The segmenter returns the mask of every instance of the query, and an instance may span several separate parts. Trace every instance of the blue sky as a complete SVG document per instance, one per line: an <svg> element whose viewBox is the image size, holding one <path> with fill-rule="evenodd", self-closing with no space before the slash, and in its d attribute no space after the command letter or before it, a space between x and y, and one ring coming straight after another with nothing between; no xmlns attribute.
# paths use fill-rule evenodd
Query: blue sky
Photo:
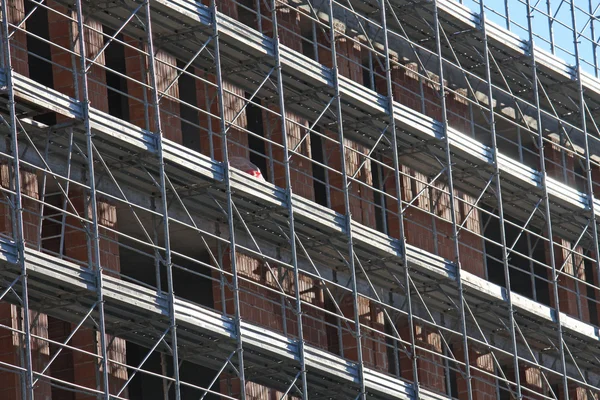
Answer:
<svg viewBox="0 0 600 400"><path fill-rule="evenodd" d="M531 6L538 9L533 11L533 26L535 45L553 53L571 65L575 65L571 9L569 0L530 0ZM579 47L582 69L597 77L599 73L594 66L594 52L599 56L599 50L594 44L592 37L592 24L589 17L590 3L594 15L600 16L600 0L573 0L576 8L575 12L577 31L581 34ZM506 8L507 3L510 23L510 30L524 39L528 39L527 22L527 11L526 0L483 0L486 8L486 17L502 27L507 27ZM479 0L462 0L463 4L479 13ZM600 21L596 21L593 26L596 45L600 34ZM554 43L554 52L552 48L550 30L550 24L552 28ZM547 12L547 6L550 2L552 17Z"/></svg>

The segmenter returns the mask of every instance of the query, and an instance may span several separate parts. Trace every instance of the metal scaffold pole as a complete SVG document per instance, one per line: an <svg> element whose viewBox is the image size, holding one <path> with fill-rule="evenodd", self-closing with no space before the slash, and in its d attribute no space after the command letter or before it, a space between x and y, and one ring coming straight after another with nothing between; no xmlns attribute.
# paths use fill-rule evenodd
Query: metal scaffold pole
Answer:
<svg viewBox="0 0 600 400"><path fill-rule="evenodd" d="M25 390L25 400L34 400L32 352L31 343L32 339L28 287L28 271L25 256L25 244L22 195L20 165L20 157L18 139L19 129L17 125L16 107L13 77L13 70L11 54L11 44L9 39L8 0L2 0L2 17L4 66L8 93L8 101L9 121L10 137L13 167L12 183L14 184L14 206L13 237L17 250L17 259L19 263L22 287L21 294L21 305L23 309L23 336L19 335L24 347L24 352L23 356L24 366L22 385Z"/></svg>
<svg viewBox="0 0 600 400"><path fill-rule="evenodd" d="M513 354L513 364L515 384L516 398L519 400L523 398L520 380L520 373L517 340L517 336L515 326L516 322L514 317L515 311L513 306L511 281L508 250L506 236L503 199L502 196L501 173L499 166L499 151L496 134L496 118L493 106L494 102L490 61L490 52L487 33L487 21L484 4L484 0L480 0L480 25L483 42L483 56L485 64L487 85L487 93L489 108L489 116L490 136L493 161L496 196L497 201L496 204L498 216L502 253L502 261L504 273L506 292L506 298L508 305L508 318L510 338Z"/></svg>
<svg viewBox="0 0 600 400"><path fill-rule="evenodd" d="M344 138L342 105L339 81L339 74L336 45L337 41L334 21L333 0L328 0L328 13L330 36L329 35L332 64L333 85L336 115L336 121L341 162L341 171L344 198L345 218L345 224L347 237L348 253L348 258L347 263L350 270L354 313L353 317L355 326L354 333L356 341L356 345L359 392L357 399L366 400L366 390L364 376L364 366L362 348L362 333L360 321L360 316L358 294L358 289L353 238L352 217L350 203L349 184L346 162L346 150Z"/></svg>
<svg viewBox="0 0 600 400"><path fill-rule="evenodd" d="M173 279L173 267L169 223L169 218L165 164L163 149L163 133L161 121L161 112L159 96L159 90L156 72L156 55L154 45L154 40L152 31L151 4L151 0L145 1L145 20L146 38L148 46L149 68L148 74L150 78L152 107L154 111L154 130L157 149L158 165L159 170L160 200L160 206L162 214L162 218L164 241L164 263L166 270L168 292L169 310L170 336L175 397L175 400L181 400L181 390L179 366L180 361L179 355L176 314L175 307L175 299Z"/></svg>
<svg viewBox="0 0 600 400"><path fill-rule="evenodd" d="M385 62L385 73L390 129L392 139L391 143L393 155L393 168L395 191L395 195L397 199L397 208L399 227L399 239L401 247L402 256L402 263L404 267L404 281L406 296L406 306L408 313L408 322L411 353L412 372L414 393L415 398L420 398L420 389L419 378L418 359L415 341L415 326L413 316L413 308L411 292L411 285L410 271L407 253L405 225L403 206L401 183L400 178L400 167L398 151L398 142L395 117L394 96L392 80L389 43L387 23L387 15L386 11L388 0L380 0L381 16L384 42Z"/></svg>
<svg viewBox="0 0 600 400"><path fill-rule="evenodd" d="M303 316L298 258L296 244L297 237L295 227L294 209L292 201L293 193L290 172L290 166L291 156L289 150L285 103L280 48L280 44L278 18L277 0L271 0L273 33L272 35L274 47L275 67L275 72L277 79L278 102L281 125L281 130L285 176L286 201L288 217L291 260L294 271L295 312L297 317L298 333L298 349L302 387L302 399L308 399L307 370L304 351L305 343L303 329Z"/></svg>
<svg viewBox="0 0 600 400"><path fill-rule="evenodd" d="M104 400L148 397L250 399L459 400L597 397L600 393L600 348L598 342L600 295L599 188L600 85L598 79L597 0L379 0L375 1L195 0L2 0L0 93L0 383L12 379L0 393L28 400L69 392Z"/></svg>
<svg viewBox="0 0 600 400"><path fill-rule="evenodd" d="M92 225L89 234L91 238L88 242L91 246L92 257L89 257L89 264L91 269L95 270L96 276L99 328L101 359L101 377L105 400L110 400L109 366L104 307L104 289L103 277L104 267L101 260L97 197L94 161L94 148L89 111L90 107L86 57L85 32L84 19L81 0L76 0L76 6L79 50L80 56L80 71L82 98L81 102L83 114L83 120L86 137L86 151L88 175L88 182L90 190L89 196L90 200ZM83 212L86 218L88 218L87 212Z"/></svg>
<svg viewBox="0 0 600 400"><path fill-rule="evenodd" d="M227 132L228 132L225 111L224 90L221 63L220 45L219 18L217 11L216 0L211 0L211 4L214 45L214 55L219 115L219 121L221 133L223 180L225 185L227 222L229 235L230 259L232 274L232 287L236 341L236 350L238 361L238 369L237 373L240 381L240 400L246 400L246 386L243 342L241 325L242 321L240 306L240 298L239 294L240 290L237 267L237 254L236 243L231 174L231 169L229 161L228 137Z"/></svg>
<svg viewBox="0 0 600 400"><path fill-rule="evenodd" d="M468 338L465 308L465 290L463 286L462 267L460 256L460 247L459 242L455 208L456 204L454 187L451 146L449 135L448 113L446 99L445 77L444 70L444 61L441 42L442 30L439 13L438 0L434 0L434 12L433 12L437 63L439 78L439 94L441 106L441 112L444 137L444 147L446 162L447 187L449 192L452 233L454 260L454 265L456 268L456 283L459 297L458 302L458 306L460 318L460 329L462 337L462 343L465 367L465 377L468 400L473 400L473 390Z"/></svg>
<svg viewBox="0 0 600 400"><path fill-rule="evenodd" d="M564 391L563 395L565 400L569 400L569 391L565 351L563 337L563 327L560 309L560 303L558 285L558 275L556 263L554 237L553 239L552 218L548 189L547 180L546 160L544 146L544 129L541 111L541 107L539 93L538 70L536 59L536 52L534 44L533 19L532 11L530 0L526 0L528 27L529 55L531 59L533 93L537 125L537 143L539 155L541 184L544 191L543 197L548 249L550 261L554 308L554 317L556 326L558 342L558 347Z"/></svg>

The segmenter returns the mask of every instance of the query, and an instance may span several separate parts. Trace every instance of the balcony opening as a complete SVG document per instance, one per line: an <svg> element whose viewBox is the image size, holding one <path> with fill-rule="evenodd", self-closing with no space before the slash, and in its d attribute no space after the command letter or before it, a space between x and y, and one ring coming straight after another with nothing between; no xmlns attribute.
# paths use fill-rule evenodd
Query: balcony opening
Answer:
<svg viewBox="0 0 600 400"><path fill-rule="evenodd" d="M178 81L179 88L181 124L182 134L182 144L186 147L199 152L201 151L200 132L199 123L200 125L198 111L189 105L197 106L196 82L194 78L186 73L182 73ZM180 69L185 68L185 63L178 60L177 64ZM193 73L193 68L188 68L187 72Z"/></svg>
<svg viewBox="0 0 600 400"><path fill-rule="evenodd" d="M129 121L129 105L127 96L128 92L127 85L127 78L118 74L126 75L125 48L119 41L123 41L123 36L119 34L114 38L117 40L111 40L105 51L106 78L108 101L108 108L109 114L123 120ZM103 25L103 32L107 35L112 36L117 32ZM104 36L105 45L111 39L108 37Z"/></svg>
<svg viewBox="0 0 600 400"><path fill-rule="evenodd" d="M326 169L322 166L325 165L324 158L323 144L321 136L318 133L310 132L310 142L312 158L314 162L312 164L313 186L315 202L326 207L328 206L327 196L326 175ZM318 132L319 132L318 126L313 129Z"/></svg>
<svg viewBox="0 0 600 400"><path fill-rule="evenodd" d="M302 48L302 54L307 57L313 60L317 60L316 51L317 47L315 45L315 37L313 29L314 29L314 24L311 20L310 23L306 23L302 28L301 32Z"/></svg>
<svg viewBox="0 0 600 400"><path fill-rule="evenodd" d="M505 222L505 234L507 247L514 247L508 256L511 290L543 304L549 304L550 298L548 284L544 279L547 275L546 269L532 260L545 260L546 258L543 242L538 237L527 232L523 232L518 227ZM506 283L501 243L499 219L486 213L483 219L485 242L485 250L488 279L492 282L506 288ZM527 227L530 231L540 234L532 227ZM487 209L494 214L495 210ZM520 221L512 221L520 225ZM505 215L506 220L510 219Z"/></svg>
<svg viewBox="0 0 600 400"><path fill-rule="evenodd" d="M513 391L507 382L503 379L498 378L497 381L497 386L498 400L513 400ZM514 373L512 368L505 365L501 365L500 367L496 367L496 375L500 377L505 376L507 381L514 380Z"/></svg>
<svg viewBox="0 0 600 400"><path fill-rule="evenodd" d="M257 23L256 2L255 0L237 0L237 7L238 21L252 28L256 28Z"/></svg>
<svg viewBox="0 0 600 400"><path fill-rule="evenodd" d="M27 21L27 29L28 33L26 42L28 51L28 63L29 77L33 80L49 88L54 88L53 67L50 62L52 58L51 47L49 43L37 38L38 37L49 40L49 33L48 12L45 7L38 6L36 10L37 3L30 1L24 2L26 16L31 13ZM34 117L35 121L50 125L56 124L56 113L45 113Z"/></svg>
<svg viewBox="0 0 600 400"><path fill-rule="evenodd" d="M397 356L398 352L398 346L394 344L398 341L394 338L395 334L395 331L393 327L388 318L384 318L384 331L386 334L385 340L386 344L386 354L388 361L388 373L396 376L400 376L399 359Z"/></svg>
<svg viewBox="0 0 600 400"><path fill-rule="evenodd" d="M376 66L375 63L380 62L378 59L374 59L371 52L367 52L363 57L361 68L363 80L363 85L368 88L372 90L376 90L375 74L373 72Z"/></svg>
<svg viewBox="0 0 600 400"><path fill-rule="evenodd" d="M142 369L151 373L137 372L128 386L129 400L161 400L174 397L175 385L162 379L159 375L173 376L173 366L172 357L166 353L162 355L155 350L144 363ZM208 388L213 378L217 372L207 367L186 361L182 361L179 367L180 379L185 382L204 388ZM150 349L127 341L126 353L128 365L136 366L140 365L147 355ZM217 400L222 397L210 393L203 397L204 392L200 390L187 385L180 385L182 399L202 397L206 400ZM218 382L211 390L219 391Z"/></svg>
<svg viewBox="0 0 600 400"><path fill-rule="evenodd" d="M49 316L48 317L48 338L51 342L49 344L50 357L57 355L52 364L51 374L53 378L61 380L65 382L75 382L75 376L73 356L74 351L65 345L64 347L53 343L64 343L72 332L74 325L68 322ZM63 400L76 400L76 393L70 390L64 389L57 385L51 385L51 398ZM74 344L70 343L71 347Z"/></svg>
<svg viewBox="0 0 600 400"><path fill-rule="evenodd" d="M28 62L30 78L43 85L52 88L54 87L52 65L49 61L51 60L51 45L43 40L36 38L38 37L49 40L49 35L48 12L44 7L38 7L34 10L36 3L29 1L25 1L25 15L33 12L29 17L27 21L27 31L31 34L27 36Z"/></svg>
<svg viewBox="0 0 600 400"><path fill-rule="evenodd" d="M248 101L246 108L247 125L247 129L255 135L248 134L249 160L259 168L265 180L269 181L269 174L268 163L265 148L264 135L263 112L260 100L255 97L252 102ZM246 93L246 100L251 97L251 93Z"/></svg>

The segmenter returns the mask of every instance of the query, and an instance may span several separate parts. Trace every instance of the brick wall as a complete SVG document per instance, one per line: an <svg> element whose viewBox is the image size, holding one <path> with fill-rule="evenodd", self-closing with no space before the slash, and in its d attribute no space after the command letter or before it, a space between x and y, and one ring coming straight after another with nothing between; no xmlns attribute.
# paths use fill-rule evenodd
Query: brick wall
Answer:
<svg viewBox="0 0 600 400"><path fill-rule="evenodd" d="M353 220L373 228L375 227L375 211L372 185L372 164L370 160L365 160L365 156L369 151L368 147L349 139L344 138L346 172L350 183L350 178L355 177L348 187L350 199L350 210ZM328 171L331 208L340 213L345 214L344 188L345 184L341 171L342 156L339 144L328 140L324 140L324 145L326 164L338 172ZM337 133L326 131L326 135L338 141Z"/></svg>
<svg viewBox="0 0 600 400"><path fill-rule="evenodd" d="M429 80L425 79L425 74L419 70L418 64L414 62L401 63L396 55L390 55L391 66L392 92L394 100L416 111L420 112L442 122L441 103L439 95L439 77L432 72L428 72ZM465 133L470 132L470 113L465 89L450 89L445 80L447 116L449 126ZM373 62L375 73L375 88L379 93L387 96L387 84L385 78L386 74L380 66L385 64L383 58L380 65L378 61Z"/></svg>
<svg viewBox="0 0 600 400"><path fill-rule="evenodd" d="M405 216L406 239L409 244L451 260L455 258L452 231L450 208L450 197L447 186L443 182L444 176L438 178L431 189L426 187L430 177L412 168L400 164L401 176L401 190L403 201L410 202L420 193L418 197L407 210ZM430 82L419 77L417 63L399 64L397 55L392 55L391 65L392 93L395 100L415 110L441 121L441 105L438 93L439 89L439 77L432 73L429 74ZM459 234L459 250L462 267L481 277L485 276L482 240L476 235L481 234L480 213L471 206L476 202L474 197L455 189L455 208L457 224L465 223ZM447 93L448 124L464 133L469 130L469 110L467 102L456 93L464 93L459 91ZM375 61L374 66L376 72L375 83L376 91L387 96L386 80L381 77L386 75L379 63ZM388 214L388 233L395 237L399 237L398 219L396 215ZM384 178L385 191L395 197L395 177L388 172ZM392 213L397 213L397 202L388 202L388 210ZM427 102L423 111L421 93L421 80L423 93ZM390 157L382 161L390 166L394 166ZM430 212L440 217L435 219L426 212Z"/></svg>
<svg viewBox="0 0 600 400"><path fill-rule="evenodd" d="M250 381L246 381L245 387L247 400L296 400L299 398L289 394L284 397L282 397L285 393ZM220 393L236 398L239 398L240 394L240 382L238 378L233 376L224 376L219 381L220 389Z"/></svg>
<svg viewBox="0 0 600 400"><path fill-rule="evenodd" d="M444 363L442 356L442 339L439 333L430 328L419 325L415 325L415 344L422 348L427 349L427 351L417 348L416 350L418 377L421 387L443 393L446 393L446 384ZM399 355L400 363L401 377L410 381L413 380L413 361L400 350ZM409 340L410 334L407 324L405 322L397 327L404 340Z"/></svg>
<svg viewBox="0 0 600 400"><path fill-rule="evenodd" d="M384 372L388 372L389 366L389 362L387 354L386 337L380 333L385 331L385 323L383 310L378 305L366 298L359 296L358 301L358 311L361 325L361 333L362 337L361 341L363 362L367 367L379 370ZM339 332L335 329L329 328L330 344L330 351L340 354L339 334L341 331L342 348L344 357L354 361L358 361L357 340L355 334L355 326L353 322L348 322L340 321L338 326ZM338 303L344 317L354 321L354 307L352 295L347 292Z"/></svg>
<svg viewBox="0 0 600 400"><path fill-rule="evenodd" d="M577 282L576 278L585 281L585 269L582 255L584 249L580 246L573 246L570 242L557 236L553 236L555 263L558 275L560 310L570 315L586 321L590 321L587 299L585 298L587 291L585 284ZM544 145L546 169L548 176L575 188L575 160L572 153L568 153L552 143L546 141ZM546 243L546 262L550 268L550 257L548 245ZM551 272L549 268L546 275L551 278ZM553 296L551 296L551 304L554 304ZM555 137L550 138L556 141Z"/></svg>
<svg viewBox="0 0 600 400"><path fill-rule="evenodd" d="M545 165L548 176L554 179L573 187L575 186L575 176L574 171L576 162L573 154L562 149L558 146L559 140L555 135L550 135L550 139L552 142L545 141L544 145Z"/></svg>
<svg viewBox="0 0 600 400"><path fill-rule="evenodd" d="M49 40L54 44L51 48L51 52L53 76L55 90L72 97L76 97L74 81L73 66L78 72L80 69L78 27L76 22L72 22L55 12L48 12ZM90 18L84 18L84 37L86 52L86 58L91 61L98 56L88 73L88 97L92 107L107 112L108 108L108 98L106 86L106 76L104 68L105 60L103 53L97 56L105 43L101 33L103 28L101 23ZM71 11L55 2L51 1L48 5L59 12L76 18L75 12ZM57 46L74 51L76 55L72 55ZM82 95L81 87L82 83L80 78L79 85L79 94L80 100ZM59 117L64 119L67 117Z"/></svg>
<svg viewBox="0 0 600 400"><path fill-rule="evenodd" d="M119 271L120 269L118 245L111 240L117 240L116 235L103 227L116 229L117 219L116 207L100 199L98 203L98 219L100 226L100 256L103 267L110 271ZM96 358L78 351L72 350L72 357L63 359L59 365L57 372L60 376L71 377L73 383L85 387L96 389L97 385L102 383L97 383L97 372L101 368ZM88 252L86 235L82 228L76 229L82 225L75 217L68 216L66 220L65 237L65 257L87 263L88 259ZM100 355L100 338L97 330L85 327L81 327L71 340L70 345L81 350ZM126 355L125 340L107 334L106 341L108 348L109 360L126 364ZM127 369L109 362L110 393L116 394L127 379ZM85 195L80 191L75 191L70 194L70 199L80 216L89 216L91 209ZM56 319L52 319L51 329L57 338L63 336L65 332L71 332L77 325ZM81 400L94 399L94 396L77 393L73 399ZM127 391L122 396L127 396Z"/></svg>
<svg viewBox="0 0 600 400"><path fill-rule="evenodd" d="M288 148L290 151L290 175L293 193L314 201L314 191L312 175L312 164L310 161L311 154L310 149L310 135L307 136L307 129L309 125L307 120L292 113L286 111L286 124ZM280 187L285 187L285 174L283 146L283 139L281 129L281 118L271 112L263 111L263 121L266 121L267 137L281 146L266 144L272 147L272 151L274 163L274 178L273 183ZM278 107L272 106L269 108L274 112L279 113Z"/></svg>
<svg viewBox="0 0 600 400"><path fill-rule="evenodd" d="M576 278L585 281L585 270L583 261L583 257L579 255L584 251L580 245L574 248L570 242L559 237L554 236L554 250L555 264L558 276L560 310L570 315L585 321L589 321L589 315L588 304L585 296L587 291L586 287L583 283L577 282ZM550 257L548 245L546 251L547 264L550 265ZM551 295L551 305L554 306L554 297ZM551 277L551 271L548 269L548 276Z"/></svg>
<svg viewBox="0 0 600 400"><path fill-rule="evenodd" d="M37 247L39 240L38 230L39 220L39 207L36 201L22 198L23 214L24 236L27 246ZM4 329L0 329L0 361L14 365L23 365L21 361L21 354L22 344L18 333ZM0 398L8 400L22 398L20 379L16 373L0 372ZM23 310L17 306L2 302L0 302L0 323L14 329L23 329ZM33 370L40 373L49 361L49 351L48 342L41 339L33 339L31 345ZM29 313L31 334L43 338L48 338L48 319L45 315L30 309ZM23 194L35 198L39 198L37 177L35 173L25 170L21 170L21 189ZM13 237L12 218L11 207L4 203L0 203L0 233ZM12 167L3 162L0 166L0 184L5 188L11 188ZM40 381L33 391L37 399L49 400L51 390L48 381Z"/></svg>
<svg viewBox="0 0 600 400"><path fill-rule="evenodd" d="M15 72L25 76L29 76L27 45L27 37L25 33L12 27L9 27L9 32L15 31L11 39L11 61ZM8 20L10 24L18 25L25 17L25 11L24 0L7 0ZM26 21L20 29L27 29L27 23ZM0 37L3 37L3 33L0 33Z"/></svg>
<svg viewBox="0 0 600 400"><path fill-rule="evenodd" d="M541 370L533 367L521 366L520 369L520 379L522 386L534 392L541 393L547 392L547 386L544 382ZM533 394L532 392L527 391L523 391L523 394L528 398L536 400L544 398L540 395ZM513 380L513 375L507 377L508 379ZM514 375L513 370L509 371Z"/></svg>
<svg viewBox="0 0 600 400"><path fill-rule="evenodd" d="M295 8L278 2L277 7L278 29L279 39L281 44L299 52L303 51L302 46L300 20L300 15ZM293 192L307 199L314 200L314 192L312 176L312 163L298 155L290 154L290 174ZM286 110L286 124L288 147L291 151L298 146L295 152L307 157L311 158L310 147L311 143L309 135L303 140L309 126L309 121ZM263 111L263 119L266 123L265 129L271 132L266 132L270 139L282 145L283 141L281 130L281 119L272 113ZM275 162L274 169L274 184L280 187L285 187L285 170L283 164L283 149L278 146L272 146L273 157ZM268 9L263 1L261 7L261 13L268 18L261 20L263 33L268 36L273 37L273 27L271 21L270 3ZM270 105L270 109L277 113L279 112L278 105Z"/></svg>
<svg viewBox="0 0 600 400"><path fill-rule="evenodd" d="M298 52L302 52L301 29L301 15L294 7L289 5L290 1L286 0L281 1L276 1L277 12L278 32L280 43ZM271 6L270 0L261 2L261 21L263 34L269 37L273 37L273 25L271 21L272 17Z"/></svg>
<svg viewBox="0 0 600 400"><path fill-rule="evenodd" d="M147 57L130 47L124 45L125 67L129 78L127 82L127 92L132 98L128 98L129 108L129 118L130 122L142 128L152 131L156 129L154 119L154 108L152 104L152 92L139 83L151 85L148 72L149 66ZM182 142L182 134L181 121L179 117L180 107L179 102L174 99L179 99L179 87L177 83L171 85L173 81L178 75L178 71L174 67L178 64L175 57L161 50L155 50L155 69L159 96L164 95L159 102L161 125L164 138L180 143ZM128 36L124 36L123 41L132 46L147 51L147 44ZM144 105L144 101L148 101L148 106Z"/></svg>
<svg viewBox="0 0 600 400"><path fill-rule="evenodd" d="M470 347L469 350L469 362L471 367L471 374L472 378L471 382L473 397L474 400L497 400L496 385L496 380L493 376L495 372L493 357L490 353L482 352ZM467 382L460 373L457 373L457 378L458 400L468 400ZM453 352L458 361L464 361L464 354L462 344ZM493 374L489 376L487 373Z"/></svg>
<svg viewBox="0 0 600 400"><path fill-rule="evenodd" d="M294 312L295 308L295 294L293 273L271 265L272 271L261 261L241 253L237 253L236 259L239 279L240 295L239 293L241 319L278 332L286 332L291 336L297 336L297 318ZM307 343L322 348L327 348L327 340L323 312L303 304L303 312L305 316L303 320L304 338ZM300 282L301 300L323 309L323 294L321 289L317 287L312 279L300 274ZM213 295L215 307L219 311L225 309L228 314L234 314L233 293L229 288L225 287L225 307L223 307L220 283L216 282L213 286ZM290 296L289 300L282 303L282 295L257 286L254 282L280 292L280 287ZM231 271L230 256L227 251L223 256L222 266L225 271ZM214 278L219 278L219 273L213 272Z"/></svg>
<svg viewBox="0 0 600 400"><path fill-rule="evenodd" d="M405 212L405 234L407 243L450 260L454 260L454 243L452 239L452 233L450 199L447 186L439 181L434 182L428 189L427 185L432 183L429 177L411 167L400 165L401 174L400 179L403 207L407 207L407 203L412 202ZM476 199L472 196L455 189L455 205L456 221L458 225L465 224L459 233L459 248L462 268L481 277L485 277L482 239L476 235L481 234L480 212L473 207ZM389 211L387 215L388 232L392 237L400 238L396 202L388 201L387 207ZM395 178L390 170L385 175L383 180L386 192L396 197ZM391 159L387 158L382 161L389 166L393 165ZM433 213L439 218L435 218L427 212Z"/></svg>
<svg viewBox="0 0 600 400"><path fill-rule="evenodd" d="M177 78L178 72L175 68L177 62L175 57L161 50L157 50L155 58L155 66L157 81L157 87L159 91L159 96L164 94L164 96L160 101L160 115L162 131L165 138L174 141L178 143L182 143L182 138L181 121L179 117L180 107L179 103L175 99L179 98L179 87L177 83L172 84L173 80Z"/></svg>

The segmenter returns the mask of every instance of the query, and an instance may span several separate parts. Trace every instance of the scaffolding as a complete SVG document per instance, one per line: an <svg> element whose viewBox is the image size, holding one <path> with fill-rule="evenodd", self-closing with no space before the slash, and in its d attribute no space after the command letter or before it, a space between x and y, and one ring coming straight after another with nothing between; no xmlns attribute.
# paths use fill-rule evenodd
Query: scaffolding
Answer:
<svg viewBox="0 0 600 400"><path fill-rule="evenodd" d="M0 363L0 397L8 399L411 399L599 399L600 395L600 247L598 238L600 182L600 86L596 34L599 4L594 0L479 0L146 0L2 0L0 103ZM233 160L252 162L265 179L258 179Z"/></svg>

